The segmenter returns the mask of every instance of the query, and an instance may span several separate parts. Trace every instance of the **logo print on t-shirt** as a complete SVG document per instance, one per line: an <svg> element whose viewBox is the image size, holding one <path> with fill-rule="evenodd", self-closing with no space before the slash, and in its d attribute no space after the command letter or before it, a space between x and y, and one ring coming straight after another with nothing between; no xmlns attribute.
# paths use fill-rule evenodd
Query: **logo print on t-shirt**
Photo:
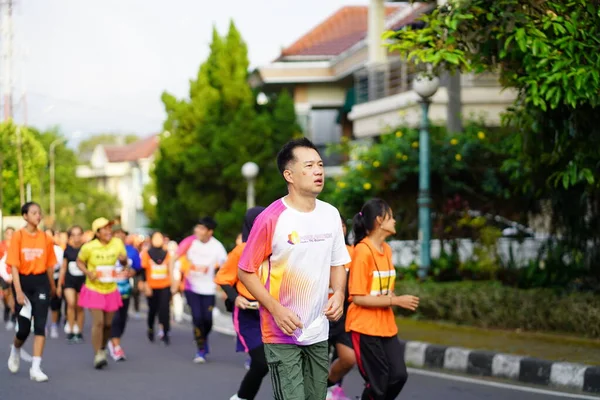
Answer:
<svg viewBox="0 0 600 400"><path fill-rule="evenodd" d="M288 243L292 245L295 245L300 243L300 237L297 231L292 231L292 233L288 235Z"/></svg>

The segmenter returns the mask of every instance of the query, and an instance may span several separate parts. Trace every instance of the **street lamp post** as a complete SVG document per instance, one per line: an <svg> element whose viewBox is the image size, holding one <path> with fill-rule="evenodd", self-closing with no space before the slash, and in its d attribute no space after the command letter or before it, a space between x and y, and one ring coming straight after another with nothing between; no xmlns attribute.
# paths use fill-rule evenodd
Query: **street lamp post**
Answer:
<svg viewBox="0 0 600 400"><path fill-rule="evenodd" d="M431 237L431 209L430 186L430 152L429 119L428 114L431 101L430 99L437 91L439 87L439 78L430 74L418 74L413 83L413 88L420 98L420 102L422 111L422 116L419 140L419 193L418 197L419 217L419 238L421 246L419 277L422 279L426 278L431 264L431 249L430 245Z"/></svg>
<svg viewBox="0 0 600 400"><path fill-rule="evenodd" d="M252 162L246 162L242 167L241 171L243 176L247 181L247 209L253 208L255 205L255 190L254 186L255 180L259 172L259 167L256 163Z"/></svg>
<svg viewBox="0 0 600 400"><path fill-rule="evenodd" d="M60 138L53 141L50 145L49 151L50 171L50 214L53 225L55 222L55 162L55 150L56 146L66 141L66 138Z"/></svg>

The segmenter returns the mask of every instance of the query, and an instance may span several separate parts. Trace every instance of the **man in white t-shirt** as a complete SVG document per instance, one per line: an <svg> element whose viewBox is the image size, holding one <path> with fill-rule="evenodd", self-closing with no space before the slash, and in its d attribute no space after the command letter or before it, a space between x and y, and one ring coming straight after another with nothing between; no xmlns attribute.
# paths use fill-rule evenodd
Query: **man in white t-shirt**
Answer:
<svg viewBox="0 0 600 400"><path fill-rule="evenodd" d="M351 260L345 245L341 220L338 210L329 204L316 199L324 187L324 171L323 162L316 147L306 138L291 141L282 148L277 157L277 164L287 184L289 194L273 203L261 213L255 222L239 264L239 278L261 305L261 328L266 355L272 379L275 398L290 400L324 400L327 392L328 362L328 340L329 320L338 321L343 312L346 275L344 267ZM334 292L328 301L328 294L330 285Z"/></svg>
<svg viewBox="0 0 600 400"><path fill-rule="evenodd" d="M213 320L212 314L215 303L216 286L214 279L216 271L226 261L227 253L221 242L214 238L213 233L217 225L216 221L210 217L205 217L200 220L194 229L194 239L182 241L178 249L174 261L183 256L187 259L187 268L181 267L180 270L184 276L184 291L187 303L190 306L194 328L194 335L197 346L197 352L194 359L194 363L204 363L209 352L208 341L208 336L212 330Z"/></svg>

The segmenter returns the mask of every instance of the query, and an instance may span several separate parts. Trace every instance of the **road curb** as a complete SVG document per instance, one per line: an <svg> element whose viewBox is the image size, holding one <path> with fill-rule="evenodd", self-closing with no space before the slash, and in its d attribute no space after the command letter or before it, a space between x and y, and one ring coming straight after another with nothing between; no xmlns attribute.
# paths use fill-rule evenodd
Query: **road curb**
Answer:
<svg viewBox="0 0 600 400"><path fill-rule="evenodd" d="M592 393L600 393L600 367L596 367L580 364L564 362L555 362L528 357L518 356L488 351L438 345L416 341L403 342L405 346L405 361L408 366L446 370L476 376L501 378L526 383L561 388L567 388ZM216 308L213 312L214 325L213 329L218 332L232 336L236 335L231 318ZM185 317L191 319L189 315Z"/></svg>
<svg viewBox="0 0 600 400"><path fill-rule="evenodd" d="M480 350L476 350L454 347L449 347L415 341L404 342L405 346L405 358L407 365L413 366L448 370L476 376L493 377L518 381L524 383L574 389L592 393L600 393L600 367L564 362L557 362Z"/></svg>

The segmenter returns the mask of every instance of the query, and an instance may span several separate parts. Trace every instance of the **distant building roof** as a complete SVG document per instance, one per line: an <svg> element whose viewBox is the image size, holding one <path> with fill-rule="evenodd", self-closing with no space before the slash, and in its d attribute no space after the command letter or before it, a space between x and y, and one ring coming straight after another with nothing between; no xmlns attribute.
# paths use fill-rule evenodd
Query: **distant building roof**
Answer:
<svg viewBox="0 0 600 400"><path fill-rule="evenodd" d="M103 146L108 162L114 163L117 162L123 162L140 160L152 156L158 147L159 141L158 135L153 135L148 137L124 146L112 145L107 145Z"/></svg>
<svg viewBox="0 0 600 400"><path fill-rule="evenodd" d="M292 56L336 56L342 53L364 38L368 29L368 6L347 6L340 9L295 42L290 46L284 49L281 54L281 58ZM397 12L407 7L407 4L390 4L386 6L386 18Z"/></svg>

